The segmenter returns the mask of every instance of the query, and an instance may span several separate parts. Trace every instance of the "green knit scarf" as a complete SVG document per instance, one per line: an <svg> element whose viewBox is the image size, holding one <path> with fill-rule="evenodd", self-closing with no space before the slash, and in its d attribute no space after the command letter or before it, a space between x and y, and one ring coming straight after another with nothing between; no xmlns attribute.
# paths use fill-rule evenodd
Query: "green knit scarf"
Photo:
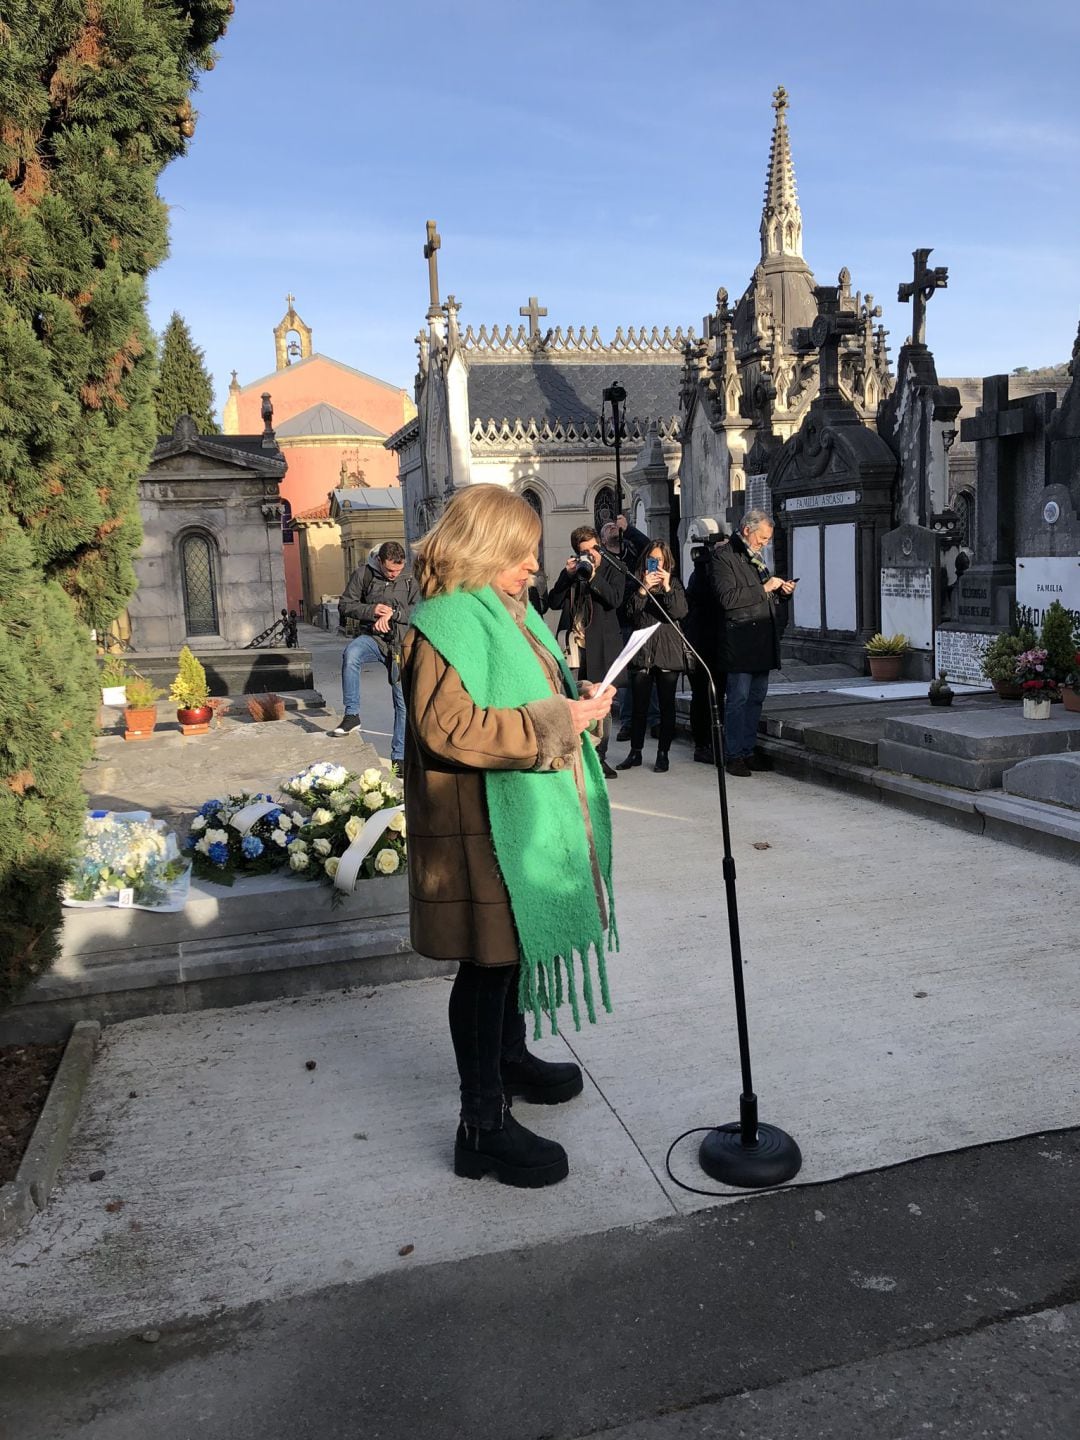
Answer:
<svg viewBox="0 0 1080 1440"><path fill-rule="evenodd" d="M605 961L603 924L595 887L587 832L574 774L569 769L558 771L489 770L483 771L494 849L509 895L521 953L519 1009L534 1016L534 1036L540 1037L542 1012L548 1015L553 1033L558 1033L557 1008L568 997L576 1029L581 1023L574 959L580 960L582 990L589 1021L596 1019L590 952L595 952L602 1004L611 1012ZM457 672L474 703L482 707L515 707L551 697L551 686L542 664L506 607L490 586L480 591L447 593L421 603L410 620ZM595 847L607 894L609 950L618 948L611 874L612 852L610 806L601 766L591 743L582 744L585 785ZM557 659L570 695L576 697L576 687L550 631L531 605L526 606L525 623L530 633Z"/></svg>

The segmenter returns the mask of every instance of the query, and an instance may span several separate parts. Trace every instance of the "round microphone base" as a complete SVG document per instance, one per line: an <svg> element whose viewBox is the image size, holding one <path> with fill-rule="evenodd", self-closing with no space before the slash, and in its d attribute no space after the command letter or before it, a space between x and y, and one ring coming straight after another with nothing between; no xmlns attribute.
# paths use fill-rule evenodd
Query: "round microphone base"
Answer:
<svg viewBox="0 0 1080 1440"><path fill-rule="evenodd" d="M801 1168L802 1158L798 1143L783 1130L768 1124L758 1124L756 1132L756 1140L748 1145L743 1143L740 1124L732 1123L712 1129L702 1141L699 1151L699 1162L703 1170L713 1179L723 1184L744 1188L767 1188L781 1185L794 1177Z"/></svg>

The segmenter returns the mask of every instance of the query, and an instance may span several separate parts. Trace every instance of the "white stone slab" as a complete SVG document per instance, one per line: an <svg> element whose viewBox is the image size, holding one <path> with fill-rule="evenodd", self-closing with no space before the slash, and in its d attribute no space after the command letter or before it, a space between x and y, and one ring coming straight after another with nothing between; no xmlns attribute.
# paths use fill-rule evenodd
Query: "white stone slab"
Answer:
<svg viewBox="0 0 1080 1440"><path fill-rule="evenodd" d="M848 685L828 688L828 693L868 700L897 700L922 697L926 698L930 682L923 680L910 682L902 681L879 683L871 682L862 686ZM949 685L955 694L970 693L980 693L992 687L954 682L950 678Z"/></svg>
<svg viewBox="0 0 1080 1440"><path fill-rule="evenodd" d="M793 596L793 622L797 627L818 628L822 624L820 588L821 569L820 532L818 526L795 526L792 531L792 578L798 577L799 581Z"/></svg>
<svg viewBox="0 0 1080 1440"><path fill-rule="evenodd" d="M856 530L854 523L827 525L824 529L826 600L826 627L834 631L854 631L857 627L855 544Z"/></svg>

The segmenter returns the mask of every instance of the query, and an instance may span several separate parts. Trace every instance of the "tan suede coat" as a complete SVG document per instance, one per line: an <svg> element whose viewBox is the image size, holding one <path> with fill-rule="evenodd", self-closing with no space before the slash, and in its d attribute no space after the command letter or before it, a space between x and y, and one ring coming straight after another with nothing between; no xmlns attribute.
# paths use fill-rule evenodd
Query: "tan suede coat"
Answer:
<svg viewBox="0 0 1080 1440"><path fill-rule="evenodd" d="M457 673L419 632L410 629L403 644L402 679L408 713L404 765L412 946L421 954L443 960L470 960L483 964L513 964L520 957L509 897L493 850L483 774L488 769L548 770L572 767L579 772L581 737L574 732L557 662L524 631L520 618L524 608L508 601L508 607L542 662L552 686L552 697L513 708L479 707L473 702Z"/></svg>

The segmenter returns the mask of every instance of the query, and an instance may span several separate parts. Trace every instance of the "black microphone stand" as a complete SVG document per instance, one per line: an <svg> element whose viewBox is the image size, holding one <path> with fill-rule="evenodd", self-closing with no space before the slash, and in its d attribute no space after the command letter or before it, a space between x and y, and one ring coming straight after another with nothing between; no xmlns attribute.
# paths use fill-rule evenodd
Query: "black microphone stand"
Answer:
<svg viewBox="0 0 1080 1440"><path fill-rule="evenodd" d="M677 630L682 644L702 667L707 680L715 766L717 772L724 854L722 870L725 888L742 1084L739 1109L740 1120L710 1129L699 1149L699 1163L705 1172L720 1183L743 1188L765 1188L780 1185L797 1175L803 1161L797 1142L783 1130L758 1120L758 1100L753 1088L736 887L736 871L732 849L723 754L723 732L717 693L710 669L654 595L625 564L605 551L603 556L642 590L663 622Z"/></svg>

